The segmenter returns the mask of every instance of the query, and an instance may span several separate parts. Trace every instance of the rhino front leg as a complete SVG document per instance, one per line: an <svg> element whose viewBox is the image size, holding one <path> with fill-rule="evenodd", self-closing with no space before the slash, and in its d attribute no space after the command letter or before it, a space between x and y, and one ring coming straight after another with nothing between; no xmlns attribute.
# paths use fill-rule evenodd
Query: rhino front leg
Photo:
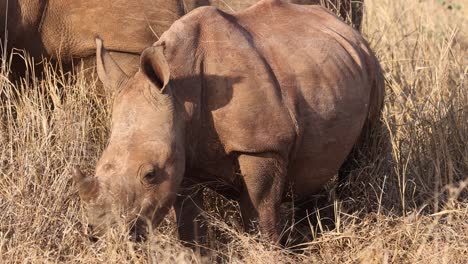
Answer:
<svg viewBox="0 0 468 264"><path fill-rule="evenodd" d="M282 199L286 175L286 169L287 163L279 155L275 154L266 153L257 155L247 154L240 155L238 159L240 169L245 185L245 190L240 199L240 205L245 228L249 228L255 218L258 217L260 232L269 238L273 243L279 243L280 236L279 227L279 210Z"/></svg>
<svg viewBox="0 0 468 264"><path fill-rule="evenodd" d="M179 233L179 239L183 241L188 246L196 248L196 245L204 244L206 235L206 226L204 222L204 218L202 214L204 209L203 204L203 193L201 188L195 187L184 189L178 196L174 205L174 208L176 212L178 233Z"/></svg>

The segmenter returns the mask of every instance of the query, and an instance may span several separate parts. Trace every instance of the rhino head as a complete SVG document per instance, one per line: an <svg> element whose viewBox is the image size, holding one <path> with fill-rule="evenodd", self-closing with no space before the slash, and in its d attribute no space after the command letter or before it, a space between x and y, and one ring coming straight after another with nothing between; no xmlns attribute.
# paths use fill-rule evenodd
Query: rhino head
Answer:
<svg viewBox="0 0 468 264"><path fill-rule="evenodd" d="M158 225L173 204L184 173L185 165L185 154L183 138L183 117L179 117L170 88L170 73L168 64L163 53L164 45L150 47L142 53L140 69L133 77L127 77L104 48L101 40L97 39L97 65L98 75L105 87L112 90L114 94L114 102L112 112L112 126L109 142L97 164L94 176L87 176L77 170L74 179L80 194L90 226L100 235L120 219L129 224L132 235L144 235L149 227Z"/></svg>

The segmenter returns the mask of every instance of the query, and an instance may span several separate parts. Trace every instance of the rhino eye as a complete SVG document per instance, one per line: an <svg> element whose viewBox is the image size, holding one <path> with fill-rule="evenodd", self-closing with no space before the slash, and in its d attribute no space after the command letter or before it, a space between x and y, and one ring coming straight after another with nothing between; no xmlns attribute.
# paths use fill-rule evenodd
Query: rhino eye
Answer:
<svg viewBox="0 0 468 264"><path fill-rule="evenodd" d="M149 180L148 181L153 179L156 175L155 170L153 169L147 172L146 173L144 176L145 180Z"/></svg>
<svg viewBox="0 0 468 264"><path fill-rule="evenodd" d="M144 178L145 182L149 184L159 184L161 181L159 176L158 178L158 175L155 169L153 169L145 173Z"/></svg>

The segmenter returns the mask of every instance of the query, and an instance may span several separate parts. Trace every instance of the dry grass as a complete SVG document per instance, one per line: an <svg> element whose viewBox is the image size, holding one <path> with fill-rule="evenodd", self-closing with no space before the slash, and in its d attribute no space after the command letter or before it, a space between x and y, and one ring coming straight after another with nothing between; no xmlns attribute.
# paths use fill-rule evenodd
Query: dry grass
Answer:
<svg viewBox="0 0 468 264"><path fill-rule="evenodd" d="M210 218L212 258L200 258L177 241L174 228L169 221L163 224L145 244L134 244L128 241L123 230L115 230L96 243L91 243L83 231L86 221L81 212L79 199L71 185L70 172L73 165L80 165L91 172L99 154L105 146L109 119L109 105L93 84L86 83L83 78L54 73L50 66L46 72L44 80L25 82L14 86L0 73L0 261L11 262L137 262L172 263L216 261L234 263L292 263L296 262L351 263L465 263L468 255L468 146L468 91L466 83L468 59L467 2L451 1L462 4L462 10L449 9L432 0L368 0L363 31L379 57L385 70L387 82L387 95L383 119L391 139L390 153L376 155L354 173L346 195L342 195L340 200L331 194L328 199L336 213L334 219L336 227L330 231L319 223L311 228L311 232L319 235L300 252L272 248L250 236L237 231L235 217L224 212L233 208L224 201L210 205Z"/></svg>

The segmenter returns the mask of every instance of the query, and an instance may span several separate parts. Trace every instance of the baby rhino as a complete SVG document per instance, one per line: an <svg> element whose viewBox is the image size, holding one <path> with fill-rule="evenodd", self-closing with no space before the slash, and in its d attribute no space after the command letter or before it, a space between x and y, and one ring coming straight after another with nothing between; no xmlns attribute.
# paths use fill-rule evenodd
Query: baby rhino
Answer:
<svg viewBox="0 0 468 264"><path fill-rule="evenodd" d="M175 210L181 239L185 241L198 241L203 234L203 229L195 219L203 208L195 186L202 184L239 201L245 228L257 219L261 234L275 243L280 240L279 209L287 190L292 190L295 197L306 198L316 193L336 174L344 175L358 142L366 141L361 136L379 120L384 95L381 69L377 60L361 35L330 12L319 6L302 6L271 0L265 0L244 11L231 16L213 7L199 8L174 23L152 47L146 49L141 56L140 71L131 77L125 75L97 39L97 63L99 76L104 85L115 92L112 116L112 128L108 145L98 163L95 176L85 176L78 171L75 178L91 224L97 232L103 231L121 218L130 223L135 234L140 236L146 229L156 226L173 206Z"/></svg>

